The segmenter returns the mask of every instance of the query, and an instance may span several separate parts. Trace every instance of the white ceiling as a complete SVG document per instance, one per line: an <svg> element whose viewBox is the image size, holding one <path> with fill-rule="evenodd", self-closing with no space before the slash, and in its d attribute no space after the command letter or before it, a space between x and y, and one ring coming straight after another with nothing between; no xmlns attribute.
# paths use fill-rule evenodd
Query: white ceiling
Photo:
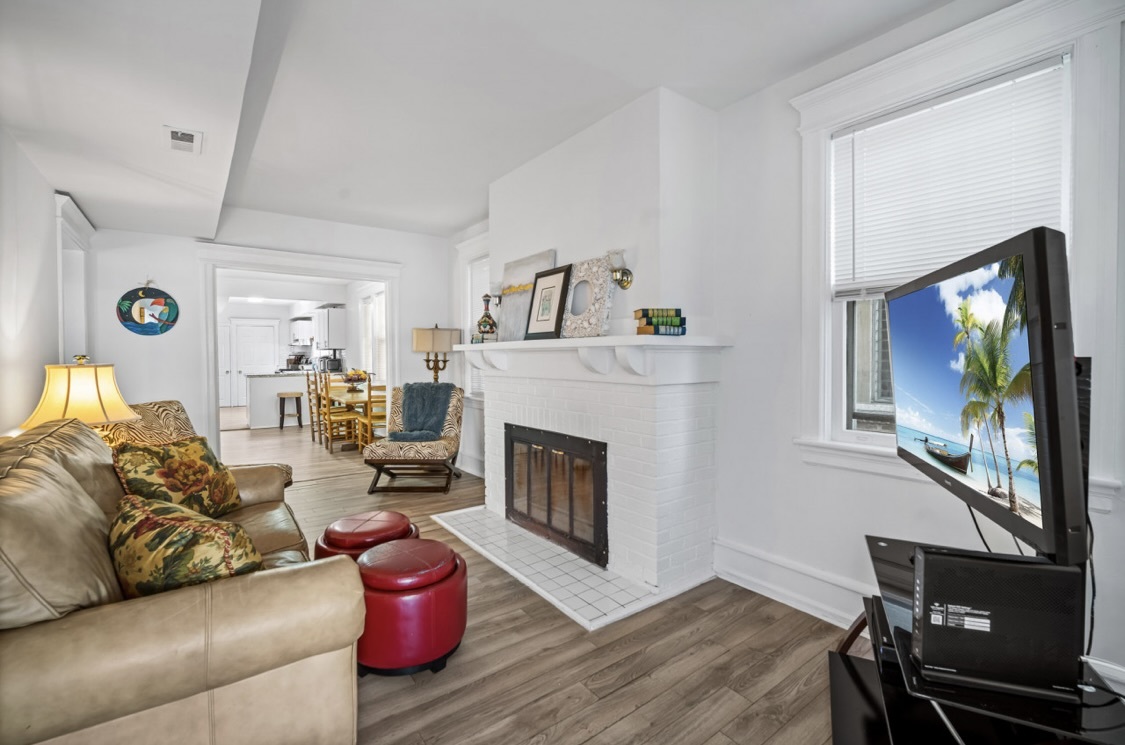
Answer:
<svg viewBox="0 0 1125 745"><path fill-rule="evenodd" d="M94 226L192 236L213 236L217 225L235 142L259 9L257 1L197 0L187 3L164 0L1 0L0 5L0 126L9 131L53 188L72 194ZM204 131L202 152L198 156L169 150L162 126Z"/></svg>
<svg viewBox="0 0 1125 745"><path fill-rule="evenodd" d="M717 109L950 1L946 0L429 0L267 0L215 0L1 0L0 5L0 120L54 187L72 194L96 226L213 238L222 204L294 215L448 236L487 217L487 184L659 85ZM162 150L162 124L205 131L203 155L191 156Z"/></svg>

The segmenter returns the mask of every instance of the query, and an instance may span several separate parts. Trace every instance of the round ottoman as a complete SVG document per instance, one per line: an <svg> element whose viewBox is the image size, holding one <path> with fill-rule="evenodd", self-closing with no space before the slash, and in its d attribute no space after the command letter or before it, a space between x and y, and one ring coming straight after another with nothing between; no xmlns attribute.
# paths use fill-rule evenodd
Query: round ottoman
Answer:
<svg viewBox="0 0 1125 745"><path fill-rule="evenodd" d="M392 540L407 538L417 538L419 534L418 528L403 514L392 511L372 511L342 518L330 524L316 541L314 549L314 558L319 559L337 555L346 555L356 560L367 550Z"/></svg>
<svg viewBox="0 0 1125 745"><path fill-rule="evenodd" d="M367 551L357 561L364 588L366 615L364 630L357 643L357 657L361 672L372 672L388 675L405 675L428 669L436 673L444 668L447 660L458 648L466 627L467 605L467 568L463 558L442 542L426 539L390 541Z"/></svg>

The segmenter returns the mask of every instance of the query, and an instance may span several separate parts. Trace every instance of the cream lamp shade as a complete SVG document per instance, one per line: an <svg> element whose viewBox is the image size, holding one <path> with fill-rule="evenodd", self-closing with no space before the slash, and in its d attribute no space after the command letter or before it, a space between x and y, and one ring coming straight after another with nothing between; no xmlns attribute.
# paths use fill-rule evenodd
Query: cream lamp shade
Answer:
<svg viewBox="0 0 1125 745"><path fill-rule="evenodd" d="M133 411L123 399L115 379L114 366L110 364L75 364L71 365L46 365L46 379L42 395L38 405L28 419L21 425L21 429L29 429L44 422L60 419L76 418L90 425L98 425L139 419L140 415Z"/></svg>
<svg viewBox="0 0 1125 745"><path fill-rule="evenodd" d="M416 352L431 353L451 353L453 345L461 343L461 329L438 328L435 324L434 328L413 328L412 350Z"/></svg>

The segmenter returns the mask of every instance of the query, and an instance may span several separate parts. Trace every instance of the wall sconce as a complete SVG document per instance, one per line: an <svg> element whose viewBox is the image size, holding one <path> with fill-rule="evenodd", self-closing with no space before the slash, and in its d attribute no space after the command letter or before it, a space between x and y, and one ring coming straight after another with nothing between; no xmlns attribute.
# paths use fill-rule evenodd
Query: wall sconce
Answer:
<svg viewBox="0 0 1125 745"><path fill-rule="evenodd" d="M45 365L46 378L40 402L20 429L28 430L44 422L60 419L76 418L92 426L139 419L139 415L128 406L118 389L113 364L85 364L86 356L77 355L78 364L68 365Z"/></svg>
<svg viewBox="0 0 1125 745"><path fill-rule="evenodd" d="M448 359L447 354L452 351L452 346L461 342L461 333L460 329L439 328L436 324L433 328L413 328L412 333L412 348L414 352L424 352L426 356L425 360L427 369L433 371L433 383L439 382L439 372L446 369ZM441 358L437 358L440 352Z"/></svg>
<svg viewBox="0 0 1125 745"><path fill-rule="evenodd" d="M501 305L502 299L502 284L498 282L490 285L489 293L491 297L491 301L497 308Z"/></svg>
<svg viewBox="0 0 1125 745"><path fill-rule="evenodd" d="M624 250L612 250L607 253L611 268L611 278L622 290L626 290L630 288L633 280L633 273L625 266L624 257Z"/></svg>

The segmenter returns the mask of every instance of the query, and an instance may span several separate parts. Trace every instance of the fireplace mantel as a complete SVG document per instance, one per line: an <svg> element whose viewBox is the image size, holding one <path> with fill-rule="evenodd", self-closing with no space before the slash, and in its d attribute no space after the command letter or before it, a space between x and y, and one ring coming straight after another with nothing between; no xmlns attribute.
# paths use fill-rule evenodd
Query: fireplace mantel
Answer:
<svg viewBox="0 0 1125 745"><path fill-rule="evenodd" d="M719 379L721 351L733 344L727 337L666 337L634 335L521 341L458 345L453 349L464 353L469 364L487 374L507 376L597 382L616 382L640 385L665 385L714 382Z"/></svg>

